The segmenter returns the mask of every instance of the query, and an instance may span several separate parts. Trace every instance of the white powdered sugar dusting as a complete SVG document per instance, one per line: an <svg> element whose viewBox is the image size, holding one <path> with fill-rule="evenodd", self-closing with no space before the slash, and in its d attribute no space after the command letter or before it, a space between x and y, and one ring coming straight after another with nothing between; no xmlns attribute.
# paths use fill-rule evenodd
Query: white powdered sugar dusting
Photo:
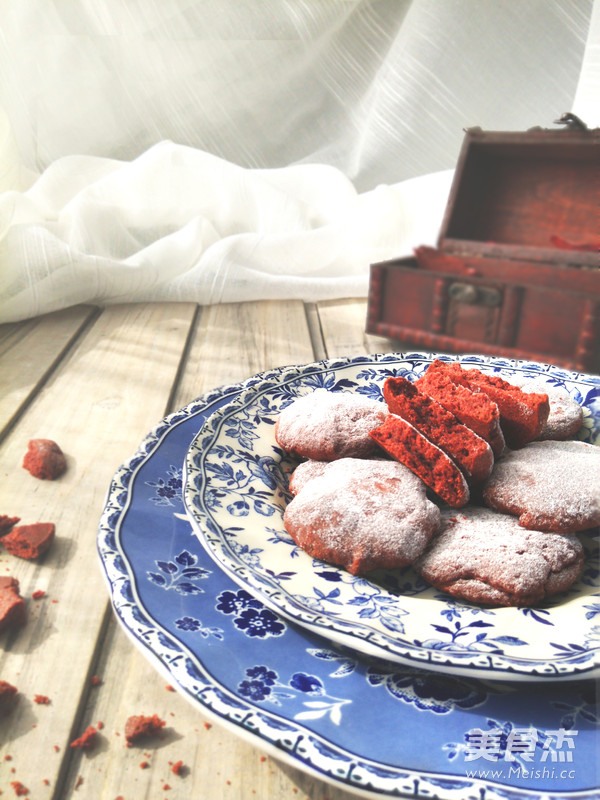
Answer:
<svg viewBox="0 0 600 800"><path fill-rule="evenodd" d="M298 398L281 411L277 421L275 433L278 444L289 453L303 457L329 461L335 458L350 457L365 457L375 452L376 445L368 433L382 423L388 410L384 403L347 392L330 392L325 389L317 389L311 393Z"/></svg>
<svg viewBox="0 0 600 800"><path fill-rule="evenodd" d="M529 378L524 376L512 376L509 381L514 385L519 386L524 392L547 393L549 402L549 416L538 439L543 440L559 440L566 439L575 434L581 426L583 419L583 410L579 403L564 389L547 383L542 377Z"/></svg>
<svg viewBox="0 0 600 800"><path fill-rule="evenodd" d="M485 508L471 507L458 511L442 510L440 528L425 552L414 565L415 570L433 585L469 599L476 599L491 603L502 602L527 603L541 599L548 594L564 590L579 576L583 559L583 548L578 538L573 535L527 530L519 526L517 518Z"/></svg>
<svg viewBox="0 0 600 800"><path fill-rule="evenodd" d="M339 564L356 573L366 572L381 566L401 566L412 562L421 554L439 523L440 509L427 499L425 484L407 468L398 462L380 459L368 460L345 458L327 464L324 468L304 467L307 471L315 468L315 477L302 483L299 491L288 505L284 517L286 529L299 545L313 556Z"/></svg>
<svg viewBox="0 0 600 800"><path fill-rule="evenodd" d="M593 527L600 524L600 448L580 441L546 441L531 443L517 451L507 451L496 463L490 477L484 487L483 497L486 504L499 510L520 515L521 524L526 527L563 532L572 532Z"/></svg>
<svg viewBox="0 0 600 800"><path fill-rule="evenodd" d="M321 477L330 462L313 460L309 460L299 464L293 472L290 478L289 485L290 491L293 495L297 494L307 482L316 478Z"/></svg>

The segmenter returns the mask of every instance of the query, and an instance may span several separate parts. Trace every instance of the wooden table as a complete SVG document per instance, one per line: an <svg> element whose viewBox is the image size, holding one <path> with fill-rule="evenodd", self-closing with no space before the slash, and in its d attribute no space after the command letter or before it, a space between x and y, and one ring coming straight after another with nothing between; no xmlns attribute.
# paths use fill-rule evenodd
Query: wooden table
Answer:
<svg viewBox="0 0 600 800"><path fill-rule="evenodd" d="M132 455L148 431L167 414L215 387L236 382L271 367L326 358L395 350L398 344L365 335L366 301L344 300L309 306L297 301L267 302L201 307L187 303L119 305L103 309L82 305L18 323L0 325L0 514L21 517L21 524L46 521L56 523L56 541L39 563L18 558L0 549L0 574L17 577L29 620L24 628L0 633L0 678L19 688L19 701L12 712L0 719L0 791L6 798L15 796L14 780L28 788L30 800L74 798L81 800L161 800L208 800L262 798L273 800L345 800L353 796L269 758L218 724L205 725L206 719L180 695L167 690L164 680L130 641L114 618L96 550L97 528L109 483L116 469ZM68 458L68 471L57 481L39 481L20 466L31 438L51 438L61 445ZM131 714L154 714L168 721L167 735L157 746L125 747L124 723ZM97 746L89 752L69 747L88 725L103 723ZM181 759L187 768L182 776L172 774L170 764ZM49 704L36 703L36 695L49 697ZM37 601L31 596L40 589L46 595Z"/></svg>

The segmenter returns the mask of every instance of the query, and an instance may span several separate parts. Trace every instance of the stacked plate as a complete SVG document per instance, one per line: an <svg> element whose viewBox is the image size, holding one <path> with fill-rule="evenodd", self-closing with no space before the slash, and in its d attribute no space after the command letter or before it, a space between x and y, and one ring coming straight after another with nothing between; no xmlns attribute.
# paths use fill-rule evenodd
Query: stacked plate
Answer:
<svg viewBox="0 0 600 800"><path fill-rule="evenodd" d="M540 607L492 609L458 602L430 587L408 569L359 578L310 557L296 546L281 523L293 464L277 446L273 432L279 411L296 397L319 387L381 398L383 381L390 375L419 376L438 355L415 353L341 359L270 371L203 397L159 423L113 478L99 530L99 551L117 616L145 653L198 707L236 726L239 733L284 760L360 797L486 798L597 797L598 713L595 706L600 664L600 590L597 531L582 535L587 563L580 580L568 593ZM503 377L540 378L574 396L585 410L581 439L600 445L600 378L534 363L468 356L460 361Z"/></svg>

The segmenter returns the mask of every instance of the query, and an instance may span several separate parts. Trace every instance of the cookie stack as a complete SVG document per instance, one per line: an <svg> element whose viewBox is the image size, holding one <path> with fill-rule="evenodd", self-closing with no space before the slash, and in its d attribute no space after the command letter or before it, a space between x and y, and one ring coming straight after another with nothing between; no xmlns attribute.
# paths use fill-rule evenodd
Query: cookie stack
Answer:
<svg viewBox="0 0 600 800"><path fill-rule="evenodd" d="M275 433L279 446L302 460L290 479L291 500L284 514L284 525L297 544L313 557L338 565L359 576L378 568L392 568L410 565L433 586L461 599L497 606L531 606L572 586L583 569L583 548L576 534L600 524L600 448L573 439L583 423L582 407L565 392L533 381L520 386L453 362L438 360L416 382L400 376L385 379L382 402L348 393L319 389L287 406L278 417Z"/></svg>

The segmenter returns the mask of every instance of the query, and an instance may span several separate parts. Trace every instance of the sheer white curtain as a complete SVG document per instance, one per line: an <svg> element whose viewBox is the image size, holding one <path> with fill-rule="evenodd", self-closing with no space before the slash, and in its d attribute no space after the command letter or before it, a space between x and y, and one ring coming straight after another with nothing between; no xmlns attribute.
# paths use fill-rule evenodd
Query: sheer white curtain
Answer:
<svg viewBox="0 0 600 800"><path fill-rule="evenodd" d="M366 293L369 262L408 252L413 245L435 241L464 127L522 130L537 124L550 127L561 112L574 109L591 124L598 124L598 0L201 0L0 0L0 132L0 321L22 318L76 302L108 303L129 300L186 299L208 302L282 296L313 299Z"/></svg>

